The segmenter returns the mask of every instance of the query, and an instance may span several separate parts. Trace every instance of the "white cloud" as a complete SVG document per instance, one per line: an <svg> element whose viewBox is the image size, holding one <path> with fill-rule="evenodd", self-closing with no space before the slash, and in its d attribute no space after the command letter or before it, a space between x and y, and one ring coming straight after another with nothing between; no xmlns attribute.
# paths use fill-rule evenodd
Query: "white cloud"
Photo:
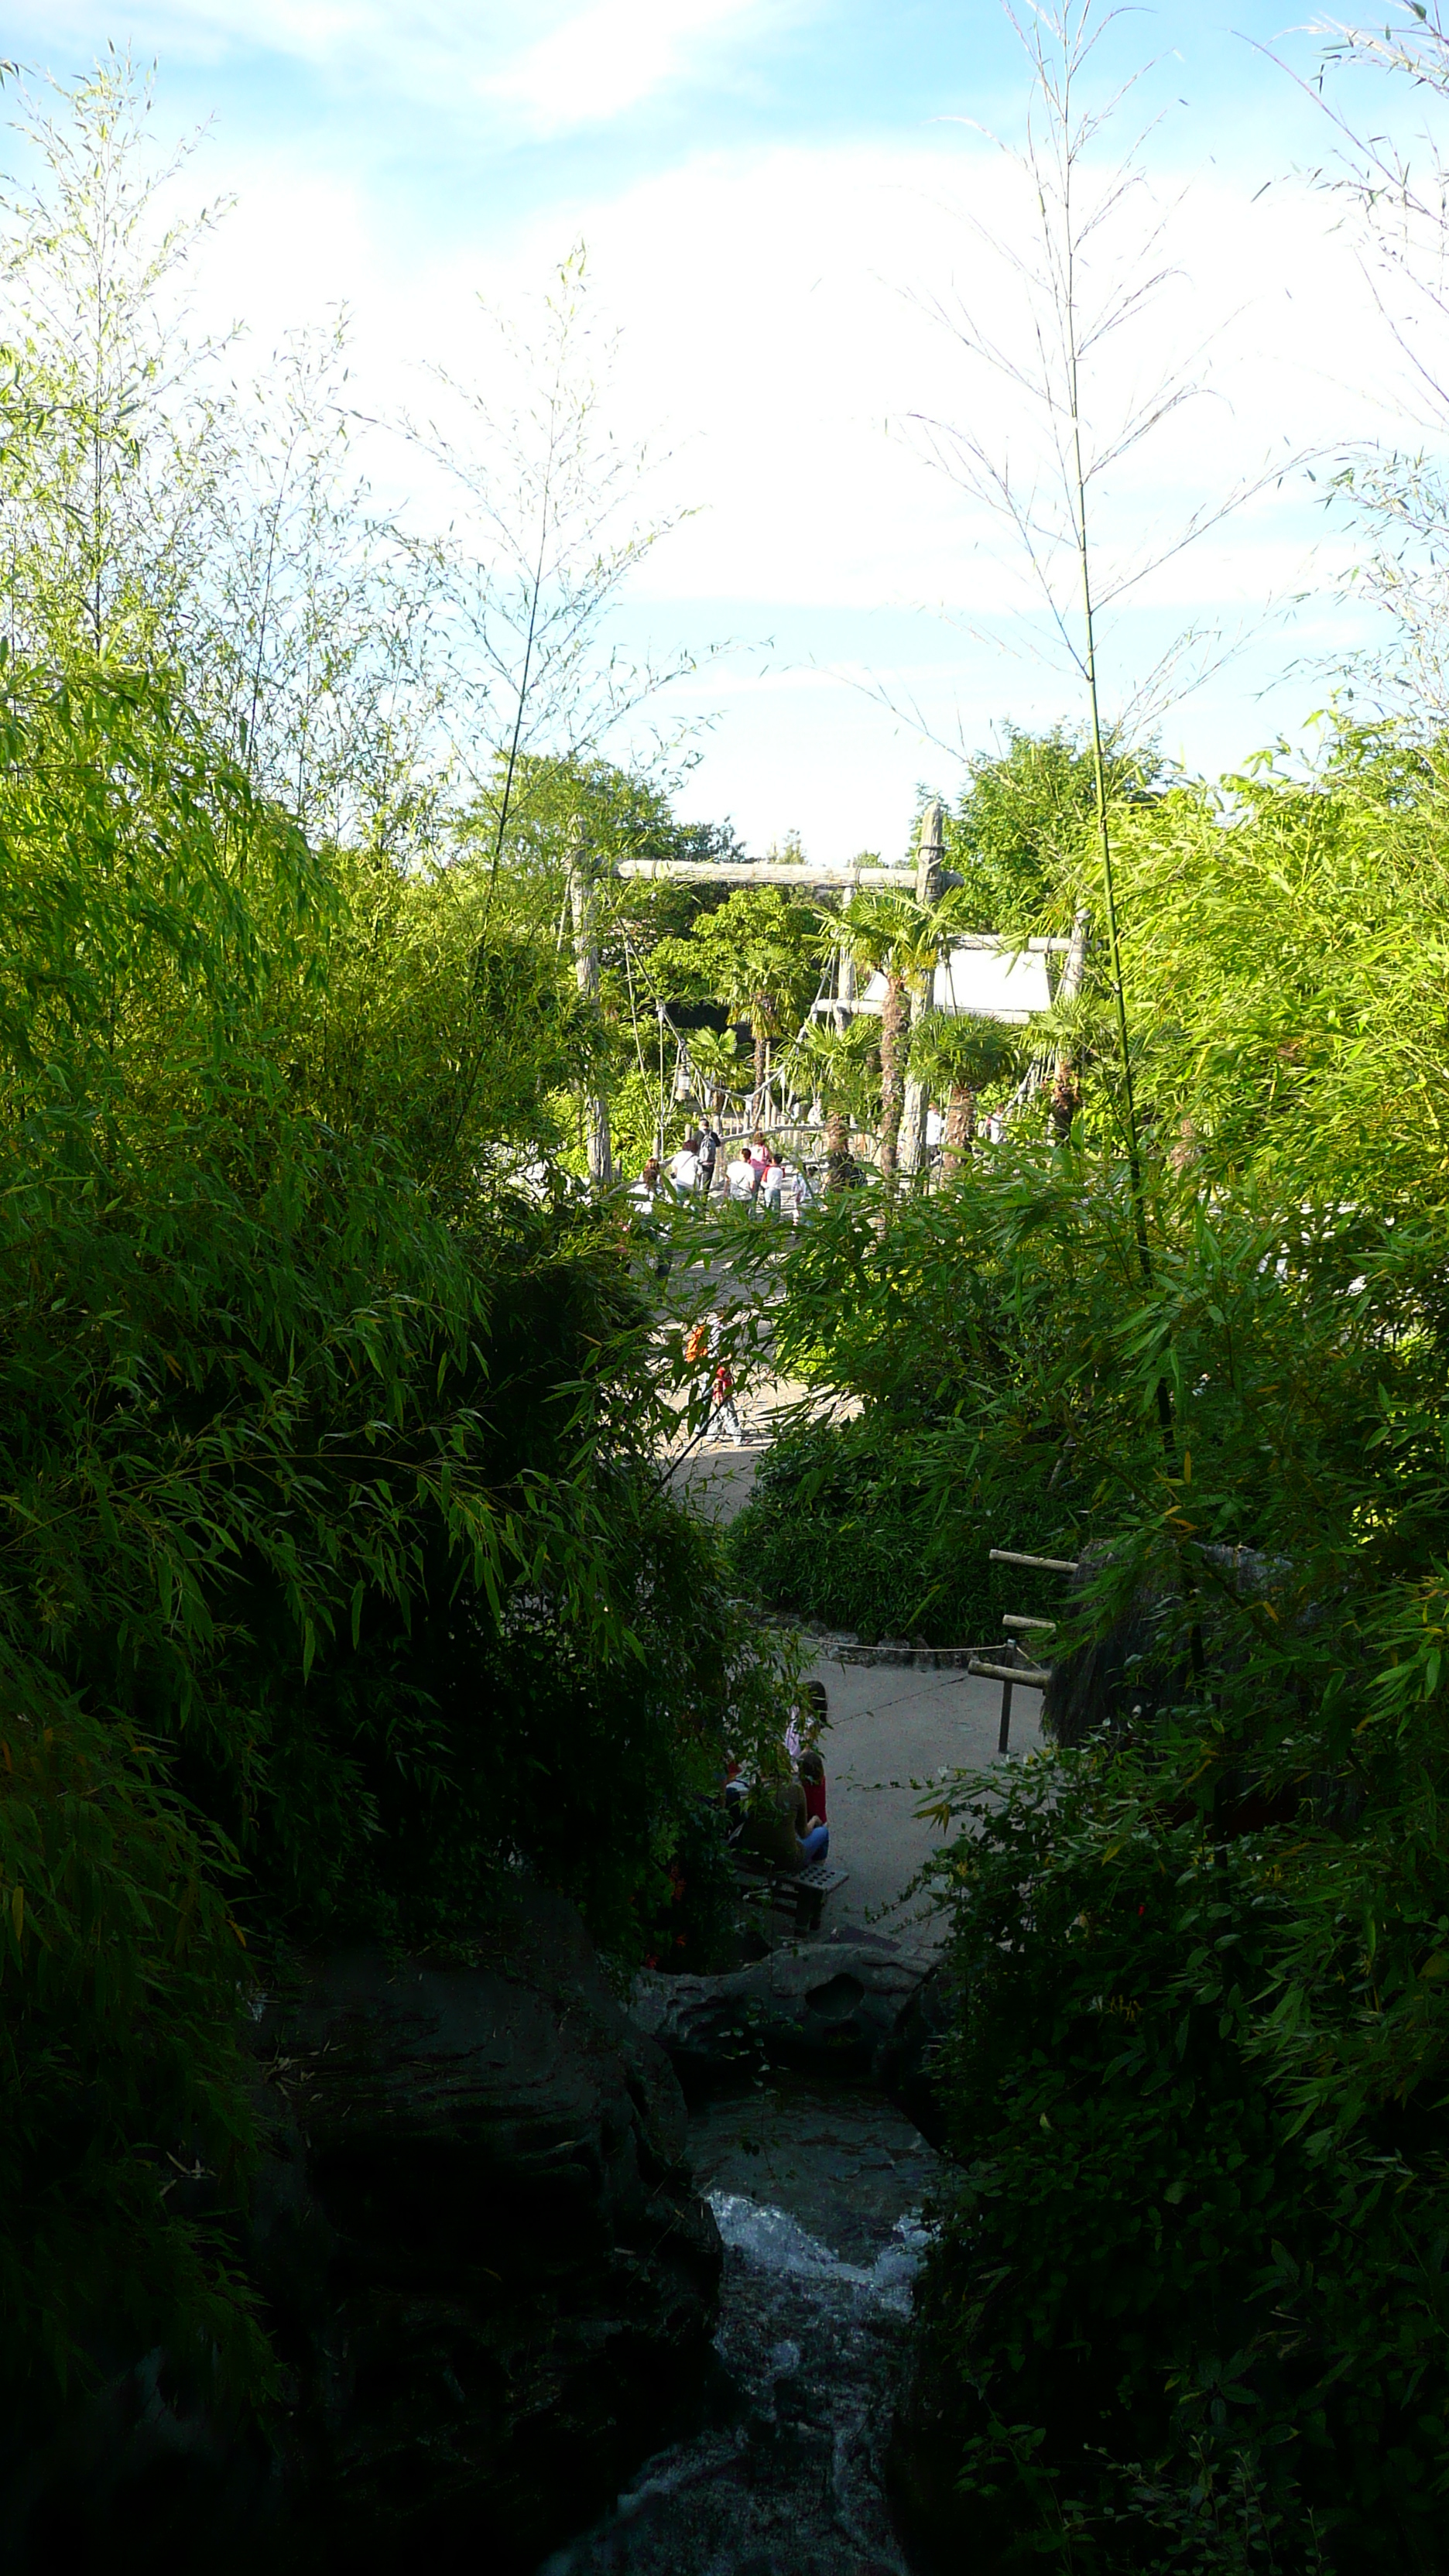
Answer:
<svg viewBox="0 0 1449 2576"><path fill-rule="evenodd" d="M164 60L218 65L267 54L307 65L352 88L368 84L423 103L449 123L492 106L539 139L606 123L665 89L718 73L731 44L759 44L771 31L795 22L812 0L600 0L579 10L567 0L537 0L526 14L509 0L253 0L139 0L132 17L138 54L159 49ZM34 9L37 24L27 39L24 7L12 41L30 58L43 60L63 44L93 52L103 43L107 27L88 0Z"/></svg>
<svg viewBox="0 0 1449 2576"><path fill-rule="evenodd" d="M609 119L700 69L700 46L728 31L743 36L782 16L782 9L763 0L597 0L597 4L573 15L502 70L481 82L483 91L523 110L536 134L551 135Z"/></svg>
<svg viewBox="0 0 1449 2576"><path fill-rule="evenodd" d="M358 399L365 409L418 400L416 365L443 352L457 373L484 362L474 291L505 305L540 292L561 249L583 233L603 298L626 332L617 406L621 437L661 430L676 450L657 495L704 506L648 563L635 588L630 633L779 637L768 671L755 654L680 697L722 709L689 803L729 811L757 844L794 822L822 854L897 843L917 776L945 777L942 761L851 684L879 646L878 678L889 695L921 702L932 730L979 744L1002 716L1037 722L1062 713L1067 695L1026 653L1030 582L999 529L913 456L903 427L915 410L943 410L1025 459L1035 436L1015 401L972 370L911 298L962 284L1005 329L1014 323L1009 293L947 208L953 193L985 217L1006 217L996 168L980 150L932 140L903 150L840 145L697 158L595 202L579 200L469 241L440 216L431 251L397 241L367 185L301 177L286 160L233 173L243 201L213 260L206 291L223 313L245 311L259 339L341 297L356 310ZM1216 315L1235 316L1212 357L1215 398L1189 408L1119 476L1099 525L1105 556L1138 546L1271 454L1393 431L1392 357L1346 242L1330 232L1322 203L1283 192L1260 204L1217 172L1193 186L1172 244L1185 281L1158 328L1199 337ZM1299 586L1322 526L1299 477L1163 567L1124 623L1111 677L1121 695L1178 624L1222 614L1230 621ZM1175 719L1172 746L1208 762L1233 759L1276 725L1253 695L1293 658L1281 638ZM585 22L614 21L612 0Z"/></svg>

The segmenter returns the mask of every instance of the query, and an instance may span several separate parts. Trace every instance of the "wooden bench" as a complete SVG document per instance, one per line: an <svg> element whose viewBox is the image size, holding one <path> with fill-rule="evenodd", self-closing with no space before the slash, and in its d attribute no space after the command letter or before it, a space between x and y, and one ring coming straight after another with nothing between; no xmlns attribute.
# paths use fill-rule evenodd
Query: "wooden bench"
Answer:
<svg viewBox="0 0 1449 2576"><path fill-rule="evenodd" d="M811 1932L819 1927L826 1898L848 1881L848 1872L827 1862L815 1862L796 1873L773 1870L766 1862L755 1863L743 1855L736 1860L736 1879L748 1893L761 1892L766 1902L779 1911L793 1914L797 1929Z"/></svg>

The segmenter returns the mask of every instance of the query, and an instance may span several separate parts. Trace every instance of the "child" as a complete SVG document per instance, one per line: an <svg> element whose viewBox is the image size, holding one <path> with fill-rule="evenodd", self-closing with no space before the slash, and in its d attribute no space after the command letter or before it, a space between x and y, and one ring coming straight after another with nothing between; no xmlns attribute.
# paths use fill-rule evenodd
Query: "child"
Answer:
<svg viewBox="0 0 1449 2576"><path fill-rule="evenodd" d="M742 1429L734 1399L734 1379L727 1362L722 1359L715 1369L712 1386L712 1426L716 1438L726 1438L737 1444L742 1441Z"/></svg>
<svg viewBox="0 0 1449 2576"><path fill-rule="evenodd" d="M824 1825L827 1821L826 1798L826 1778L823 1760L818 1750L811 1749L802 1753L797 1764L798 1775L804 1789L807 1814L812 1824Z"/></svg>
<svg viewBox="0 0 1449 2576"><path fill-rule="evenodd" d="M818 1751L808 1750L800 1756L797 1770L805 1801L806 1827L801 1839L802 1864L806 1866L827 1858L829 1850L829 1830L826 1818L826 1787L823 1761Z"/></svg>

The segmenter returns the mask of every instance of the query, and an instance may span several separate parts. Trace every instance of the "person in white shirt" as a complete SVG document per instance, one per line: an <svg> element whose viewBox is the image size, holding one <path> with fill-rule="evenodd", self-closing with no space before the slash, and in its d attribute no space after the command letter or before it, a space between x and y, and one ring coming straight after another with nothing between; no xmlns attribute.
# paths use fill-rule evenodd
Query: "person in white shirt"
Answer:
<svg viewBox="0 0 1449 2576"><path fill-rule="evenodd" d="M759 1201L767 1212L779 1217L781 1208L781 1197L784 1180L784 1167L773 1148L767 1148L767 1158L759 1181Z"/></svg>
<svg viewBox="0 0 1449 2576"><path fill-rule="evenodd" d="M753 1200L757 1184L757 1176L753 1166L741 1151L737 1151L727 1167L726 1177L730 1196L734 1202L748 1203Z"/></svg>
<svg viewBox="0 0 1449 2576"><path fill-rule="evenodd" d="M668 1167L669 1179L677 1196L682 1199L693 1197L697 1187L700 1167L698 1149L700 1141L697 1134L690 1136L672 1158Z"/></svg>

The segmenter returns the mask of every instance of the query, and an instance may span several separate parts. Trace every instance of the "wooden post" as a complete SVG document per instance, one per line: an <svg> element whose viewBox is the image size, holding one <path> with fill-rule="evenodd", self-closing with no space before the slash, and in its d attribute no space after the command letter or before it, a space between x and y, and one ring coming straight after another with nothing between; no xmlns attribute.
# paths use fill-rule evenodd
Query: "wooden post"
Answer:
<svg viewBox="0 0 1449 2576"><path fill-rule="evenodd" d="M1060 1002L1070 1002L1080 991L1084 977L1089 934L1089 915L1083 907L1076 912L1065 964L1055 999Z"/></svg>
<svg viewBox="0 0 1449 2576"><path fill-rule="evenodd" d="M1002 1697L998 1744L998 1754L1006 1754L1009 1744L1009 1733L1013 1691L1012 1681L1003 1679Z"/></svg>
<svg viewBox="0 0 1449 2576"><path fill-rule="evenodd" d="M945 857L943 811L939 800L929 802L922 817L918 847L915 891L918 902L932 907L940 898ZM913 1175L925 1170L928 1162L927 1123L929 1107L928 1085L917 1075L911 1074L907 1081L900 1133L899 1164L902 1174ZM913 1031L933 1002L934 966L930 971L928 989L924 995L913 988L910 997L910 1026Z"/></svg>
<svg viewBox="0 0 1449 2576"><path fill-rule="evenodd" d="M582 843L576 845L570 864L569 889L578 991L587 1001L596 1001L599 987L599 968L595 916L597 886ZM612 1185L613 1173L607 1097L602 1094L584 1095L585 1142L590 1188L594 1195L600 1195Z"/></svg>
<svg viewBox="0 0 1449 2576"><path fill-rule="evenodd" d="M924 810L919 835L915 888L917 900L926 905L933 905L940 899L945 859L943 808L939 800L932 800Z"/></svg>

